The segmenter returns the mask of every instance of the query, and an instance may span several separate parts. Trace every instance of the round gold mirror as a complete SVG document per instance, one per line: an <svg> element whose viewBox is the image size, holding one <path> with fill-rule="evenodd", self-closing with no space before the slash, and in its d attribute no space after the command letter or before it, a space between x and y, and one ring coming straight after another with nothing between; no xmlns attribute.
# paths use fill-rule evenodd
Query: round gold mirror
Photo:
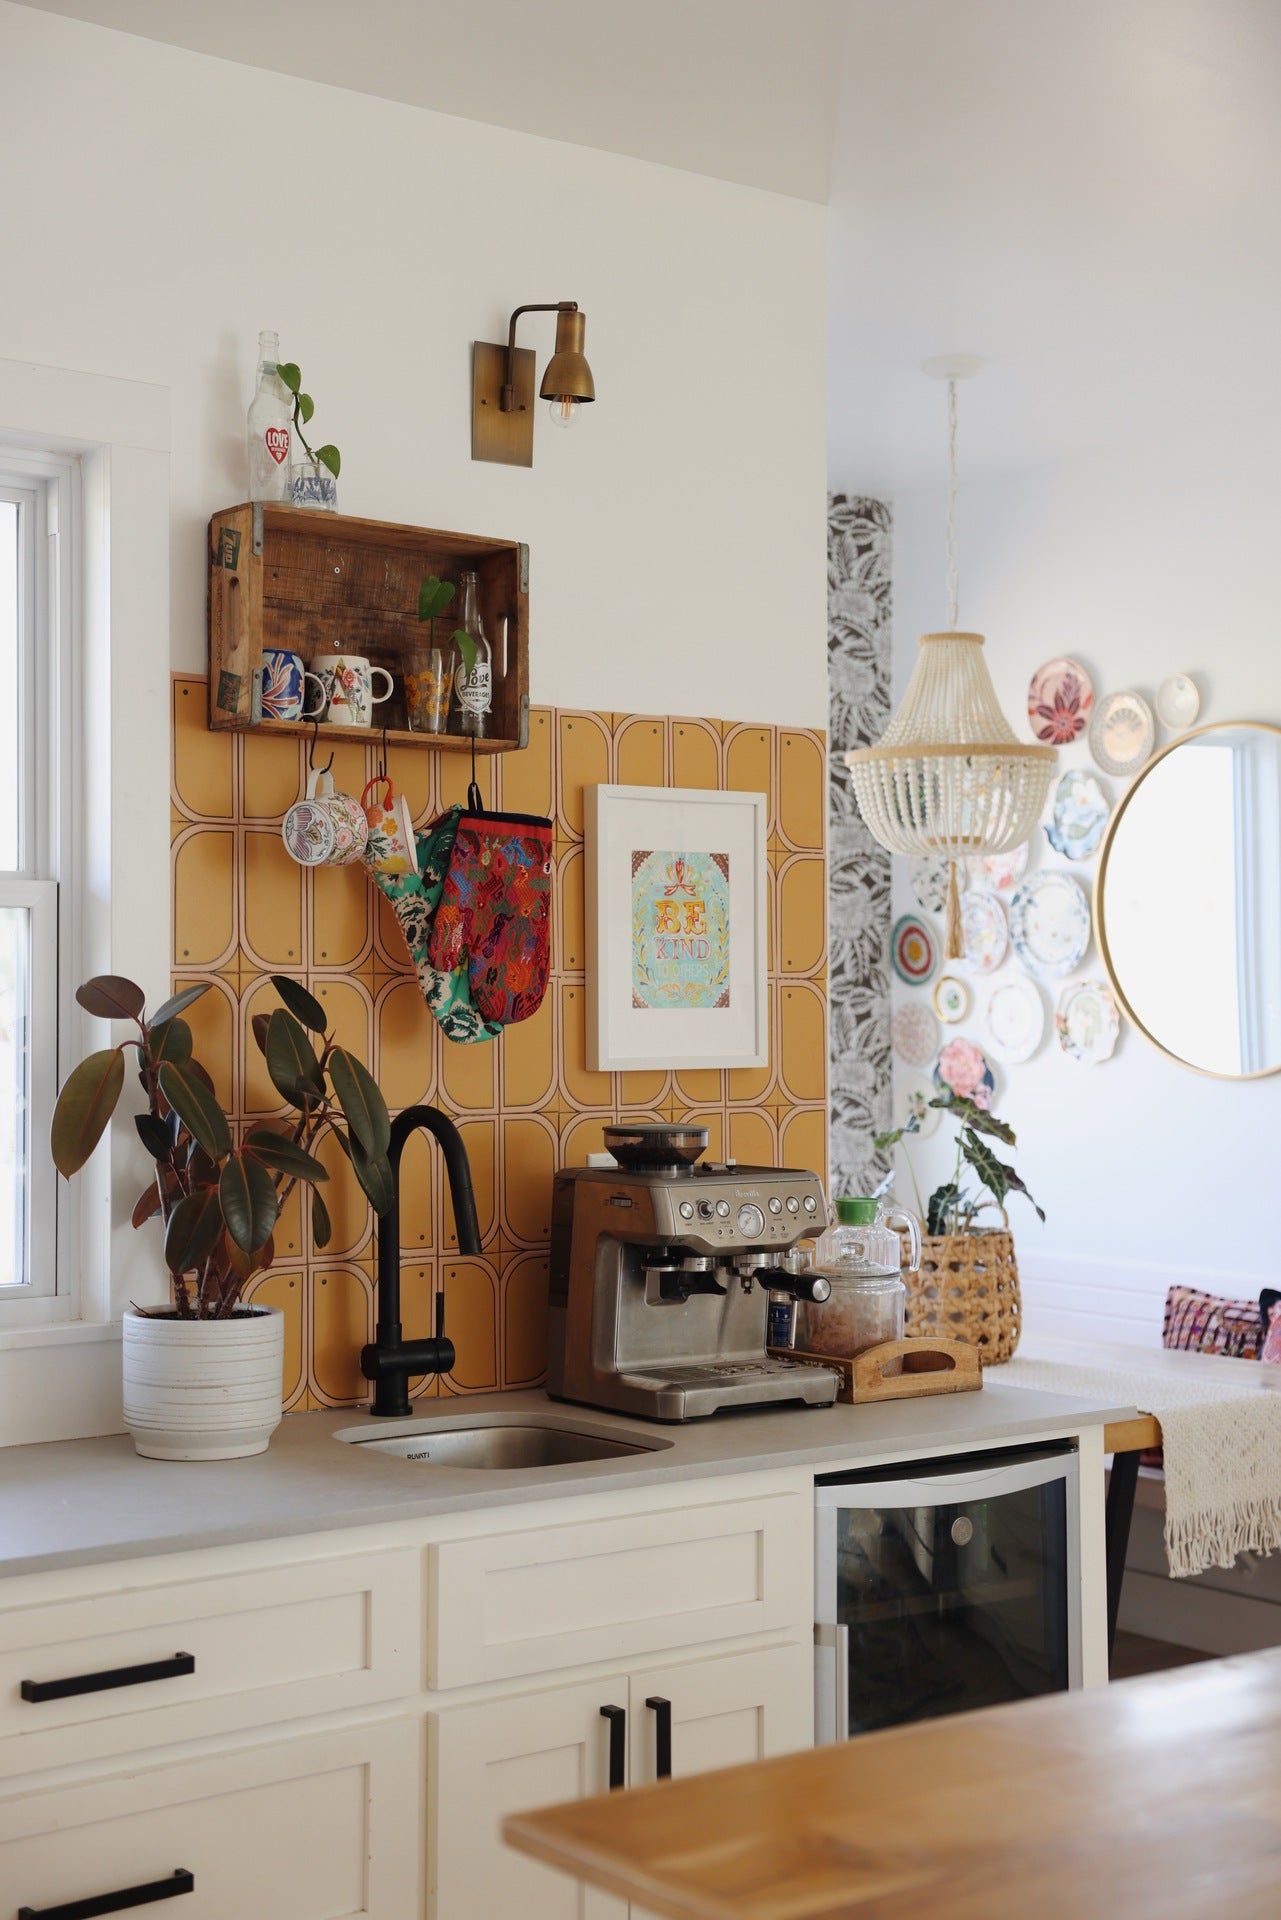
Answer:
<svg viewBox="0 0 1281 1920"><path fill-rule="evenodd" d="M1199 728L1168 745L1147 764L1115 811L1101 857L1096 885L1095 920L1099 946L1118 999L1143 1034L1178 1063L1217 1077L1248 1078L1281 1071L1281 728L1263 723L1239 722Z"/></svg>

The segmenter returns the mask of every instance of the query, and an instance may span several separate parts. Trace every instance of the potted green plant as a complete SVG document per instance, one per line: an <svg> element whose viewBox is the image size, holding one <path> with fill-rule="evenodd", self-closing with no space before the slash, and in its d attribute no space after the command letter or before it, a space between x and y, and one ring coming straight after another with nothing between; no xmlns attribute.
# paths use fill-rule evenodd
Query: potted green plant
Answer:
<svg viewBox="0 0 1281 1920"><path fill-rule="evenodd" d="M282 363L277 366L277 376L292 397L292 432L305 451L306 459L291 462L291 492L293 506L337 510L337 481L341 466L340 450L329 442L313 450L306 438L304 429L314 416L315 406L312 396L303 390L301 371L297 363Z"/></svg>
<svg viewBox="0 0 1281 1920"><path fill-rule="evenodd" d="M1043 1222L1046 1216L1013 1166L1001 1160L991 1142L1016 1147L1015 1130L966 1095L949 1092L927 1102L957 1124L955 1163L951 1176L937 1187L924 1207L909 1153L903 1149L916 1200L924 1220L919 1273L904 1272L908 1295L906 1317L908 1334L960 1338L978 1346L984 1365L1009 1359L1017 1347L1021 1323L1021 1298L1016 1257L1004 1204L1011 1193L1022 1193ZM920 1115L912 1113L904 1125L876 1136L874 1144L882 1152L898 1146L920 1131ZM1002 1213L1001 1229L976 1226L978 1213L994 1205ZM966 1169L979 1190L968 1187Z"/></svg>
<svg viewBox="0 0 1281 1920"><path fill-rule="evenodd" d="M123 1330L125 1416L139 1454L162 1459L223 1459L261 1452L281 1418L284 1318L278 1309L244 1303L245 1287L273 1265L275 1224L295 1185L310 1188L313 1241L323 1248L331 1233L321 1188L329 1176L315 1149L332 1131L376 1213L384 1213L392 1203L388 1112L379 1088L363 1064L327 1031L324 1008L300 983L285 976L270 976L282 1005L253 1017L253 1034L289 1117L252 1128L237 1142L208 1073L193 1055L193 1035L182 1014L208 990L208 982L183 989L148 1016L142 989L126 978L108 975L92 978L78 989L76 999L92 1016L130 1024L128 1037L87 1057L71 1072L56 1102L51 1134L52 1157L67 1180L85 1165L101 1139L124 1091L127 1053L132 1050L147 1106L134 1122L154 1169L131 1214L136 1229L158 1220L173 1298L166 1307L127 1309Z"/></svg>

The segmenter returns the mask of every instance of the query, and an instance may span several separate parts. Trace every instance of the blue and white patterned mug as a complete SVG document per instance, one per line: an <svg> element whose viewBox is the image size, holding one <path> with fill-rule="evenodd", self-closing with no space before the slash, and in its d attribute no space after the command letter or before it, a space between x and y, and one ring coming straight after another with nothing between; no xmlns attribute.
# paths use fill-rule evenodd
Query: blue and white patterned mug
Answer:
<svg viewBox="0 0 1281 1920"><path fill-rule="evenodd" d="M263 718L290 721L322 714L328 696L325 682L317 675L307 670L302 656L290 650L263 648L263 659L261 709ZM314 681L319 691L318 701L309 708L306 704L305 682Z"/></svg>

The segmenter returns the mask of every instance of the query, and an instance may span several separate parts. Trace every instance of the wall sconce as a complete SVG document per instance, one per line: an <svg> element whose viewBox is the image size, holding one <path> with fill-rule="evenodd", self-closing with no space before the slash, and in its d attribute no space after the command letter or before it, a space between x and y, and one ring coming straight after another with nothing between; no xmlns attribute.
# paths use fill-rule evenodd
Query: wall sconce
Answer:
<svg viewBox="0 0 1281 1920"><path fill-rule="evenodd" d="M539 389L539 396L548 401L551 417L559 427L572 426L581 406L595 399L593 376L584 354L585 316L574 301L520 306L511 315L507 345L476 341L473 345L472 416L472 460L532 466L533 443L535 353L516 346L517 321L528 312L556 312L556 344Z"/></svg>

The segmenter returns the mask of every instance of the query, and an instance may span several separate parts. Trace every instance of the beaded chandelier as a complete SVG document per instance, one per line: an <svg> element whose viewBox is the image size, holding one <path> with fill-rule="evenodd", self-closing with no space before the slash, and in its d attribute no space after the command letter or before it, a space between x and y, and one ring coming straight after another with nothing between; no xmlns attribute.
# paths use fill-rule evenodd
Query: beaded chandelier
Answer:
<svg viewBox="0 0 1281 1920"><path fill-rule="evenodd" d="M961 863L969 856L1001 853L1026 842L1038 825L1058 758L1053 747L1020 743L1003 715L982 653L983 635L957 631L959 595L955 551L956 450L956 380L976 368L976 363L953 360L926 364L947 378L949 423L949 498L948 502L949 630L921 636L919 657L899 709L877 745L846 753L859 809L872 837L894 854L946 856L950 863L946 934L947 958L964 957L960 909Z"/></svg>

